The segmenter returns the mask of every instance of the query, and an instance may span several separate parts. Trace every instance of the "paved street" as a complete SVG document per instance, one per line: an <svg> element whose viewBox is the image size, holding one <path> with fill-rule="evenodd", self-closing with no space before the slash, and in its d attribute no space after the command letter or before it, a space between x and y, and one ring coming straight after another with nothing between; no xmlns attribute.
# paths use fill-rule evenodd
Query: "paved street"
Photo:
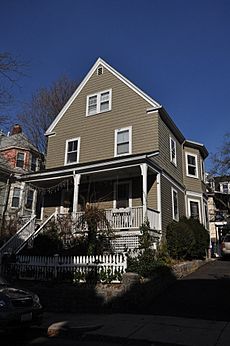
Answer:
<svg viewBox="0 0 230 346"><path fill-rule="evenodd" d="M224 261L218 260L205 265L195 272L181 280L177 281L174 286L173 286L156 299L152 306L149 306L149 311L145 312L156 315L179 316L215 320L230 321L230 301L229 297L230 287L230 261Z"/></svg>

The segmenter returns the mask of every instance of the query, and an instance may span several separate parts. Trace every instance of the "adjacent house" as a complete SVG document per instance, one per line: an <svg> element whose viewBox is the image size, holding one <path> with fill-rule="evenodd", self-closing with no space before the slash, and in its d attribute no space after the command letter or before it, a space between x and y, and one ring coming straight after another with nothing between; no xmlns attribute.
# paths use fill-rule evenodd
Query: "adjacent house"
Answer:
<svg viewBox="0 0 230 346"><path fill-rule="evenodd" d="M207 185L208 195L209 224L210 235L211 241L213 245L213 252L220 255L220 244L223 238L226 234L230 232L230 176L224 176L208 177Z"/></svg>
<svg viewBox="0 0 230 346"><path fill-rule="evenodd" d="M30 215L35 213L37 191L33 188L21 181L20 178L23 174L30 172L35 172L39 169L42 158L42 156L23 133L20 125L16 124L12 129L11 133L5 134L1 131L0 136L0 221L2 226L4 220L8 220L12 217L22 218L29 217Z"/></svg>
<svg viewBox="0 0 230 346"><path fill-rule="evenodd" d="M205 185L204 161L208 154L204 145L185 138L162 105L149 96L103 60L99 58L90 70L67 103L47 130L48 146L45 170L24 175L21 182L28 183L43 194L41 216L42 223L53 215L72 215L75 220L82 214L87 203L95 204L105 209L106 215L118 237L114 244L116 250L121 251L124 247L133 248L138 246L139 227L147 216L151 229L164 233L168 224L184 215L196 218L208 228L207 196Z"/></svg>

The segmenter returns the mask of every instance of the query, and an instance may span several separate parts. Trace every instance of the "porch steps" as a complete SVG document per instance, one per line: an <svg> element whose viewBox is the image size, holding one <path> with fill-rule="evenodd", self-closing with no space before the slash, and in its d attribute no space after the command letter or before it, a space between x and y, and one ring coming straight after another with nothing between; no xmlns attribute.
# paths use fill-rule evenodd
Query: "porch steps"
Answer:
<svg viewBox="0 0 230 346"><path fill-rule="evenodd" d="M36 215L32 216L30 220L26 222L26 224L21 227L14 236L11 237L0 249L0 263L4 253L15 254L16 254L31 240L40 233L40 232L49 221L54 217L55 217L56 213L54 213L48 218L47 218L45 222L36 229L35 224L36 219Z"/></svg>

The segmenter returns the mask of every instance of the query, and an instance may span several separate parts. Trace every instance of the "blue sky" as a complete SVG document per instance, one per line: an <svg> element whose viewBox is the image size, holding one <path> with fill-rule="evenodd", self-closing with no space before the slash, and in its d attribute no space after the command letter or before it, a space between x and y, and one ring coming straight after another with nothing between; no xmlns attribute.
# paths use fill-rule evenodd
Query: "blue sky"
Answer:
<svg viewBox="0 0 230 346"><path fill-rule="evenodd" d="M81 80L95 61L100 56L120 72L164 106L186 138L204 143L210 152L214 152L223 143L223 135L230 131L229 109L230 81L230 0L67 0L0 0L0 51L7 51L29 62L25 77L20 80L20 89L15 90L18 102L8 113L12 120L20 108L21 103L26 101L38 88L49 85L63 74L69 75L72 79Z"/></svg>

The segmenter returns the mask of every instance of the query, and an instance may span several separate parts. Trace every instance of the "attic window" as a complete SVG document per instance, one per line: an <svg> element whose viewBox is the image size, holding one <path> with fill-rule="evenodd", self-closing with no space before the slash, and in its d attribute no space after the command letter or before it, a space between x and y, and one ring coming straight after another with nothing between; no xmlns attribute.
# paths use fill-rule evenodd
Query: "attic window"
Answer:
<svg viewBox="0 0 230 346"><path fill-rule="evenodd" d="M86 116L88 116L112 110L111 109L112 91L111 89L91 95L88 95L87 97L86 108Z"/></svg>
<svg viewBox="0 0 230 346"><path fill-rule="evenodd" d="M97 74L98 76L103 74L103 67L98 67L97 72Z"/></svg>

